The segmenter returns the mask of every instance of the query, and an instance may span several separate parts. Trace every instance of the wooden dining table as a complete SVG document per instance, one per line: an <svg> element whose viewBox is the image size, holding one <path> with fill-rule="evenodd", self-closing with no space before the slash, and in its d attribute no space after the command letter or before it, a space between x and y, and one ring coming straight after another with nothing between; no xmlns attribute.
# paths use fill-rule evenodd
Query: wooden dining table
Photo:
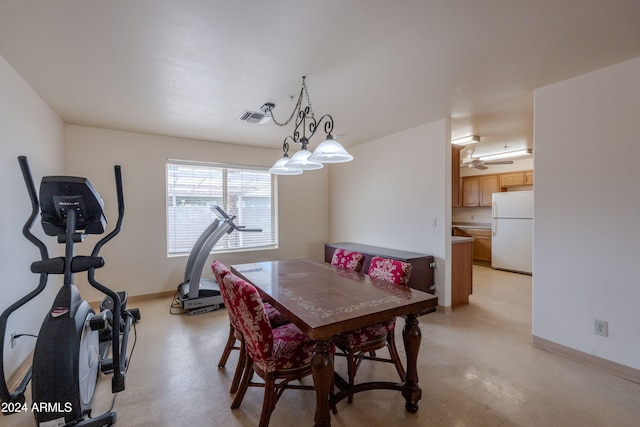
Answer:
<svg viewBox="0 0 640 427"><path fill-rule="evenodd" d="M418 409L418 402L422 396L418 382L417 361L421 338L418 317L421 313L432 311L439 301L436 296L422 291L374 279L365 274L346 271L312 259L293 259L231 265L232 272L250 282L256 287L262 298L270 303L315 341L315 350L311 360L312 372L316 393L315 427L325 427L331 424L330 407L343 398L351 394L370 389L391 389L400 391L405 400L406 411L414 414ZM405 383L391 382L372 382L359 384L331 395L334 375L334 363L330 339L338 333L384 321L402 315L405 320L402 336L406 352L406 379Z"/></svg>

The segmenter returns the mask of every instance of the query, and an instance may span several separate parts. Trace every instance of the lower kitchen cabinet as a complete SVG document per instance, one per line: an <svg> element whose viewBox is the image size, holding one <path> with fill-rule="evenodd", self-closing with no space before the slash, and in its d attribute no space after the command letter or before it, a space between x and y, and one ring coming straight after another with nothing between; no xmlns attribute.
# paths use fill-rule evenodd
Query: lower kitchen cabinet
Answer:
<svg viewBox="0 0 640 427"><path fill-rule="evenodd" d="M462 227L455 227L453 235L465 237L474 237L473 246L473 261L477 263L491 265L492 241L491 229L468 228Z"/></svg>
<svg viewBox="0 0 640 427"><path fill-rule="evenodd" d="M467 304L469 303L469 297L472 293L472 286L473 242L471 238L465 237L453 237L451 244L452 253L451 302L451 307Z"/></svg>
<svg viewBox="0 0 640 427"><path fill-rule="evenodd" d="M491 230L481 229L467 229L467 233L469 236L474 238L474 243L473 247L474 251L474 261L479 262L491 264L491 254L492 250L491 245Z"/></svg>

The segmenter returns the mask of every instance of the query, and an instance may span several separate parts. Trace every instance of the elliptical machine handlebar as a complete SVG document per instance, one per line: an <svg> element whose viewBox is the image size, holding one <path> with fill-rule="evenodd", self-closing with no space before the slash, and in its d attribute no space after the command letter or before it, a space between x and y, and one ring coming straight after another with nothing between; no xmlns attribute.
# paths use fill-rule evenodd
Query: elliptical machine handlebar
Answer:
<svg viewBox="0 0 640 427"><path fill-rule="evenodd" d="M109 241L120 232L124 217L125 208L122 182L121 165L114 165L114 171L116 188L118 207L118 218L114 229L97 243L94 247L91 256L97 256L103 245Z"/></svg>
<svg viewBox="0 0 640 427"><path fill-rule="evenodd" d="M112 334L111 341L112 360L113 366L112 391L115 393L125 389L126 357L126 351L121 351L120 336L117 332ZM99 241L96 244L91 254L92 257L97 257L103 245L109 241L120 232L124 218L125 208L121 169L121 165L116 165L114 168L115 181L118 205L118 218L114 229ZM99 283L95 278L95 267L88 268L88 280L91 286L108 296L113 302L113 306L111 310L113 327L118 331L121 327L123 302L117 292ZM124 330L128 330L131 325L132 320L129 316L125 321ZM129 334L125 334L122 347L126 349L126 338Z"/></svg>
<svg viewBox="0 0 640 427"><path fill-rule="evenodd" d="M50 259L49 258L47 246L30 231L40 211L39 203L35 186L26 156L19 156L18 159L21 170L31 203L32 207L32 212L31 214L25 223L22 230L23 235L39 249L42 260Z"/></svg>

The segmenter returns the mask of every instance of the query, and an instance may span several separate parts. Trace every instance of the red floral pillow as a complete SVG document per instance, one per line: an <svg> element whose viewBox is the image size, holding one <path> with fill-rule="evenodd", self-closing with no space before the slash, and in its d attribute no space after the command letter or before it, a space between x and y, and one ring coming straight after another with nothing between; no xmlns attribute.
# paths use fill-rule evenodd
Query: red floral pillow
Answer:
<svg viewBox="0 0 640 427"><path fill-rule="evenodd" d="M332 266L352 271L360 272L362 268L365 258L365 256L361 253L341 248L339 248L334 251L331 263Z"/></svg>
<svg viewBox="0 0 640 427"><path fill-rule="evenodd" d="M368 273L370 277L386 281L387 282L400 285L406 285L410 278L412 267L412 265L408 263L396 260L379 257L374 257L371 262Z"/></svg>

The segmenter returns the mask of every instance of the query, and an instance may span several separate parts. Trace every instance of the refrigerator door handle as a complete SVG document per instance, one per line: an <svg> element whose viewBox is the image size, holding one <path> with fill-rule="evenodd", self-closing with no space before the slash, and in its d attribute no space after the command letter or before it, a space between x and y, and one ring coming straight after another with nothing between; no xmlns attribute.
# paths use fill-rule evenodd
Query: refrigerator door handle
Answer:
<svg viewBox="0 0 640 427"><path fill-rule="evenodd" d="M492 236L495 237L496 235L496 231L497 225L496 221L497 221L496 215L497 209L497 202L494 200L492 204Z"/></svg>

